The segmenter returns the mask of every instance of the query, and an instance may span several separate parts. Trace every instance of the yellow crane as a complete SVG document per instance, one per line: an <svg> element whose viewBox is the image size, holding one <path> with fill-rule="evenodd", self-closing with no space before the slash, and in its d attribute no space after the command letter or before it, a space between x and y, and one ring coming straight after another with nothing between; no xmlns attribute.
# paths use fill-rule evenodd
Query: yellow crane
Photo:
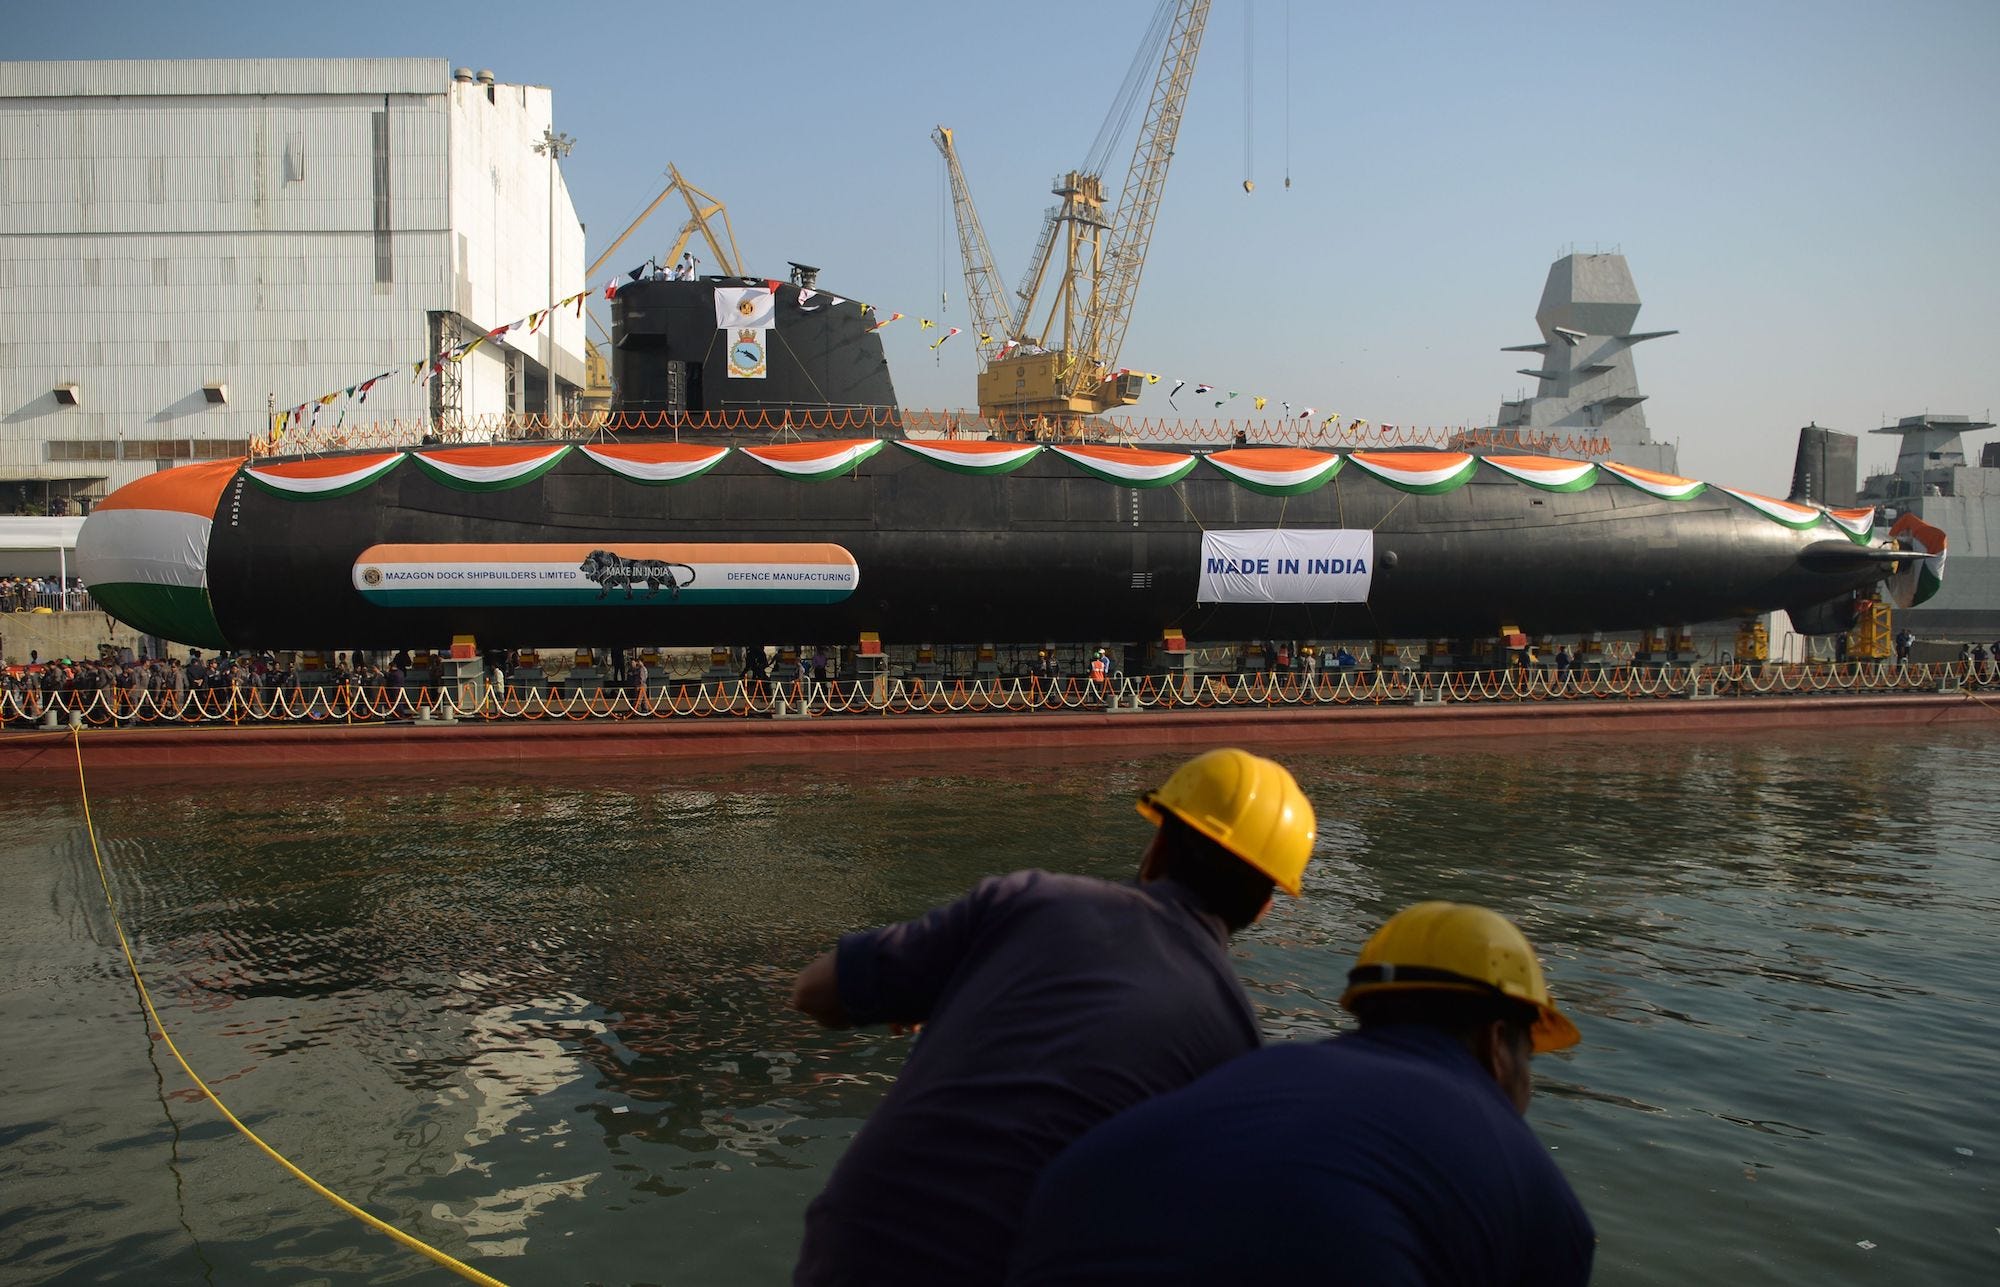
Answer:
<svg viewBox="0 0 2000 1287"><path fill-rule="evenodd" d="M949 168L969 301L982 336L978 402L982 415L1009 418L1038 417L1061 421L1138 401L1145 377L1115 367L1144 264L1211 0L1163 0L1141 54L1158 38L1163 49L1116 213L1107 220L1105 186L1098 166L1066 172L1051 189L1061 202L1050 210L1011 309L998 291L998 276L959 164L951 131L941 126L932 135Z"/></svg>
<svg viewBox="0 0 2000 1287"><path fill-rule="evenodd" d="M946 162L953 199L958 240L961 249L970 310L978 335L978 348L983 366L992 360L1012 333L1011 314L1005 298L1005 289L975 207L955 149L953 131L941 125L936 127L931 136Z"/></svg>
<svg viewBox="0 0 2000 1287"><path fill-rule="evenodd" d="M668 183L647 207L599 256L586 271L586 280L595 280L595 275L627 239L670 197L678 193L686 203L689 215L662 263L662 267L672 268L698 231L716 258L718 271L725 275L741 275L742 259L723 203L685 180L676 167L670 162L667 173ZM726 251L709 221L719 215L729 245Z"/></svg>

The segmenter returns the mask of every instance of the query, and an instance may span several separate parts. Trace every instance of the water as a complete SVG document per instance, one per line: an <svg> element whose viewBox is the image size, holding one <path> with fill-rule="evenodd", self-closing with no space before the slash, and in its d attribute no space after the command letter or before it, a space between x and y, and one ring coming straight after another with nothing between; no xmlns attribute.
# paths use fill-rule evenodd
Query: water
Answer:
<svg viewBox="0 0 2000 1287"><path fill-rule="evenodd" d="M805 1203L902 1060L900 1038L822 1032L783 1009L791 974L842 931L911 915L988 873L1032 864L1122 878L1148 834L1129 802L1180 757L1097 764L1067 757L587 766L333 777L92 777L92 807L129 934L170 1032L227 1104L276 1147L341 1194L510 1283L763 1284L785 1280ZM1323 834L1307 891L1238 942L1238 961L1273 1039L1311 1039L1342 1026L1334 1001L1355 948L1383 916L1422 896L1485 900L1522 921L1586 1040L1574 1053L1540 1059L1532 1119L1597 1221L1600 1284L1989 1283L2000 1279L2000 971L1989 943L2000 907L2000 725L1929 734L1667 738L1284 754L1320 807ZM11 893L0 955L0 1283L456 1282L313 1196L222 1122L147 1032L97 885L73 779L10 781L0 797L0 882Z"/></svg>

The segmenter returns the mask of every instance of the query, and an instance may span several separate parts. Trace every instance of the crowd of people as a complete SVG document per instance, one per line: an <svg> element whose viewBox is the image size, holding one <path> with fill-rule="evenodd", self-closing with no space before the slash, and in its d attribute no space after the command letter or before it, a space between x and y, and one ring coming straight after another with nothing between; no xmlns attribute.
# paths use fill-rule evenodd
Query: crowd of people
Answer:
<svg viewBox="0 0 2000 1287"><path fill-rule="evenodd" d="M29 612L44 608L55 612L95 610L94 601L80 579L75 577L64 579L54 576L13 576L0 579L0 612Z"/></svg>
<svg viewBox="0 0 2000 1287"><path fill-rule="evenodd" d="M921 1030L901 1072L809 1206L795 1284L1203 1284L1229 1282L1566 1286L1589 1281L1596 1241L1590 1221L1556 1164L1526 1124L1533 1056L1575 1045L1581 1034L1554 1004L1533 947L1512 923L1488 908L1430 900L1397 912L1361 948L1339 1001L1359 1026L1332 1039L1265 1045L1228 944L1268 911L1277 892L1297 899L1318 836L1313 806L1282 764L1230 747L1195 756L1136 804L1157 829L1131 884L1031 870L994 877L913 921L848 934L797 975L791 1006L825 1026Z"/></svg>
<svg viewBox="0 0 2000 1287"><path fill-rule="evenodd" d="M274 689L290 685L293 675L270 654L245 659L205 658L195 649L182 658L149 658L105 648L97 658L44 658L32 650L27 666L0 671L0 681L15 700L5 703L11 712L86 712L107 706L129 709L145 694L162 705L191 693L247 693L252 689Z"/></svg>
<svg viewBox="0 0 2000 1287"><path fill-rule="evenodd" d="M0 668L0 690L7 698L0 708L16 719L32 719L49 713L112 714L134 711L145 697L158 709L174 710L191 696L212 704L233 697L246 700L296 688L299 677L281 655L269 651L233 656L190 649L182 656L147 657L107 647L96 658L44 657L32 649L26 665ZM336 654L330 668L313 681L322 687L354 689L366 695L374 709L414 715L416 698L427 677L413 671L410 653L372 654L357 652Z"/></svg>

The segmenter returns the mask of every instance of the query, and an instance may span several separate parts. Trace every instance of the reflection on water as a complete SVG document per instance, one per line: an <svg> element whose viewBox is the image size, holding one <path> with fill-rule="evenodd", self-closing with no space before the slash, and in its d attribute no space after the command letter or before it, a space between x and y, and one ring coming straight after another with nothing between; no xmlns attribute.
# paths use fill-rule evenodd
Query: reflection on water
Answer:
<svg viewBox="0 0 2000 1287"><path fill-rule="evenodd" d="M768 1282L784 1279L804 1205L903 1059L899 1038L820 1032L782 1009L791 974L843 930L911 915L991 872L1036 865L1123 878L1147 834L1130 801L1173 767L1170 756L1111 766L1048 760L719 764L707 770L621 766L228 783L95 780L92 801L128 929L175 1039L244 1120L340 1193L511 1282ZM2000 1039L1987 934L1998 910L2000 738L1980 730L1867 744L1813 738L1611 741L1285 755L1320 808L1323 829L1305 900L1286 901L1235 950L1272 1039L1309 1039L1337 1030L1345 964L1376 922L1418 897L1472 898L1504 908L1536 939L1585 1045L1540 1063L1535 1121L1598 1220L1601 1283L1990 1281ZM6 1026L0 1172L14 1217L0 1228L0 1265L24 1281L443 1280L437 1272L329 1209L239 1142L171 1068L158 1081L95 883L72 785L32 783L0 803L0 874L22 897L0 934Z"/></svg>

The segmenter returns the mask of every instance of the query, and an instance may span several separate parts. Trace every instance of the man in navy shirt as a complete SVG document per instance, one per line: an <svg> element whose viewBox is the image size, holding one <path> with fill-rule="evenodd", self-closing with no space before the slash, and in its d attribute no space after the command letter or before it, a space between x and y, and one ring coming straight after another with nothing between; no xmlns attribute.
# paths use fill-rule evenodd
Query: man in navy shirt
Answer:
<svg viewBox="0 0 2000 1287"><path fill-rule="evenodd" d="M1229 936L1264 914L1276 886L1295 896L1316 835L1312 808L1283 766L1239 750L1223 748L1194 758L1138 805L1159 827L1132 886L1033 870L987 879L963 898L914 921L846 936L797 977L792 1005L829 1027L889 1023L925 1025L903 1071L809 1207L796 1284L999 1284L1029 1192L1045 1163L1085 1130L1137 1102L1180 1086L1260 1043L1255 1015L1225 952Z"/></svg>
<svg viewBox="0 0 2000 1287"><path fill-rule="evenodd" d="M1433 901L1408 908L1385 924L1364 948L1340 1002L1359 1017L1360 1030L1330 1040L1268 1047L1234 1061L1186 1088L1136 1107L1088 1133L1046 1169L1030 1203L1007 1282L1020 1285L1083 1284L1311 1283L1331 1287L1567 1287L1589 1281L1595 1233L1569 1186L1525 1122L1531 1054L1574 1045L1577 1029L1554 1008L1533 950L1514 925L1487 909Z"/></svg>

